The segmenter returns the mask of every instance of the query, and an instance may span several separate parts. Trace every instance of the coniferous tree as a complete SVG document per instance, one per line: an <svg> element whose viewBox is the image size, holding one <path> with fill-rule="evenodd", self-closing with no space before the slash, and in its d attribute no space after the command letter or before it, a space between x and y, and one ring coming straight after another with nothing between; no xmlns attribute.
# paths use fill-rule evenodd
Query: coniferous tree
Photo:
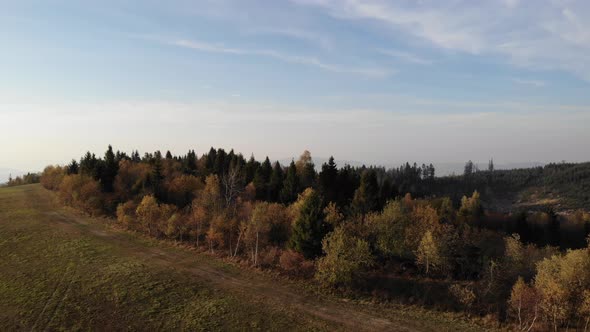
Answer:
<svg viewBox="0 0 590 332"><path fill-rule="evenodd" d="M87 152L80 162L80 170L79 170L81 174L93 177L96 180L98 180L100 175L99 171L100 165L99 167L99 162L95 155L90 153L91 152Z"/></svg>
<svg viewBox="0 0 590 332"><path fill-rule="evenodd" d="M73 159L69 165L67 167L67 174L71 175L74 174L78 174L79 172L79 165L77 161Z"/></svg>
<svg viewBox="0 0 590 332"><path fill-rule="evenodd" d="M150 180L154 193L154 197L158 199L158 201L162 201L164 197L164 192L162 183L164 178L163 173L163 168L161 154L156 151L152 167L152 172L150 176Z"/></svg>
<svg viewBox="0 0 590 332"><path fill-rule="evenodd" d="M274 164L269 183L268 190L269 200L274 202L279 201L279 197L281 190L283 186L283 171L282 167L278 161Z"/></svg>
<svg viewBox="0 0 590 332"><path fill-rule="evenodd" d="M338 197L337 202L340 207L348 206L353 198L356 189L358 188L360 179L358 172L349 165L345 165L345 167L341 168L338 173L337 187L338 189Z"/></svg>
<svg viewBox="0 0 590 332"><path fill-rule="evenodd" d="M212 147L211 147L208 154L206 155L205 166L206 175L213 173L214 173L214 170L215 162L217 158L217 151Z"/></svg>
<svg viewBox="0 0 590 332"><path fill-rule="evenodd" d="M464 171L464 177L467 178L471 177L474 172L474 163L470 160L465 164Z"/></svg>
<svg viewBox="0 0 590 332"><path fill-rule="evenodd" d="M373 170L368 169L362 174L359 188L355 192L354 197L352 203L352 208L355 213L360 215L364 215L368 213L377 209L379 204L379 188L376 175Z"/></svg>
<svg viewBox="0 0 590 332"><path fill-rule="evenodd" d="M217 151L213 167L213 173L219 175L224 174L227 168L226 165L227 154L224 149L218 149Z"/></svg>
<svg viewBox="0 0 590 332"><path fill-rule="evenodd" d="M337 185L338 177L338 169L333 157L330 157L329 162L322 165L322 170L319 175L318 182L320 192L326 200L328 202L336 202L339 189Z"/></svg>
<svg viewBox="0 0 590 332"><path fill-rule="evenodd" d="M303 200L300 206L298 215L293 226L292 235L290 241L291 248L301 253L308 259L312 259L318 257L322 251L322 240L329 231L328 226L325 220L323 200L317 191L309 188L299 198Z"/></svg>
<svg viewBox="0 0 590 332"><path fill-rule="evenodd" d="M285 179L283 183L283 187L280 193L280 198L281 202L286 203L290 203L296 200L298 192L299 184L299 177L297 173L297 169L294 161L292 161L288 169L287 168L287 173Z"/></svg>
<svg viewBox="0 0 590 332"><path fill-rule="evenodd" d="M131 161L132 159L132 161L137 163L141 162L141 158L139 153L136 149L136 151L132 153Z"/></svg>
<svg viewBox="0 0 590 332"><path fill-rule="evenodd" d="M245 169L245 177L246 183L249 183L253 181L257 170L259 168L260 164L257 160L256 162L254 155L252 154L246 164Z"/></svg>
<svg viewBox="0 0 590 332"><path fill-rule="evenodd" d="M256 189L256 198L259 200L266 200L268 196L268 187L270 179L272 172L272 166L270 161L267 156L265 160L257 170L253 182Z"/></svg>
<svg viewBox="0 0 590 332"><path fill-rule="evenodd" d="M109 145L104 158L104 165L101 176L101 184L103 192L113 192L113 183L118 171L119 166L114 153L111 145Z"/></svg>
<svg viewBox="0 0 590 332"><path fill-rule="evenodd" d="M183 172L186 174L196 175L197 165L197 159L196 154L194 150L189 150L187 154L183 160L182 159L183 167Z"/></svg>

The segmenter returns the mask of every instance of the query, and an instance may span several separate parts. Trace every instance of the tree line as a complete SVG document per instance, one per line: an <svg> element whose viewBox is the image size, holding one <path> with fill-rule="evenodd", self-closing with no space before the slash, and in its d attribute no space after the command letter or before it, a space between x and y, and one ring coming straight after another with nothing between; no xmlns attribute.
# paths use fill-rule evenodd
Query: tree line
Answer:
<svg viewBox="0 0 590 332"><path fill-rule="evenodd" d="M566 251L560 249L560 239L550 238L542 245L536 245L523 225L513 236L484 225L492 218L477 190L456 200L448 196L434 194L448 178L436 178L433 165L405 164L397 168L337 166L333 158L322 165L318 173L308 150L286 167L265 157L262 162L222 149L211 149L199 158L193 149L182 156L159 152L140 154L137 150L128 155L109 146L102 158L89 152L65 166L47 166L41 177L42 186L55 191L63 202L94 215L112 215L123 227L159 238L167 238L192 244L202 250L249 262L255 267L276 269L294 277L313 278L323 285L337 289L379 293L385 291L373 289L374 281L381 276L393 274L419 285L433 281L446 285L439 298L430 299L435 305L447 309L464 310L472 314L489 315L525 330L535 328L585 327L590 317L590 251L587 247ZM482 172L466 169L462 182L479 181ZM557 224L549 219L543 229L558 230ZM548 212L539 212L538 218L550 216ZM581 218L590 224L590 218L582 214ZM496 171L491 168L488 172L496 176ZM523 240L520 233L530 237Z"/></svg>

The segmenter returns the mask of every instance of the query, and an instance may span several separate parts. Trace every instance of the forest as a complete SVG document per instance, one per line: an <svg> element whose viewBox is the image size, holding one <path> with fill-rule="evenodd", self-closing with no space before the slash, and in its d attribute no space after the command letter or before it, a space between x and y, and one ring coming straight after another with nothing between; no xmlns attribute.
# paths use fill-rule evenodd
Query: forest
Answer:
<svg viewBox="0 0 590 332"><path fill-rule="evenodd" d="M368 294L382 301L394 301L456 311L523 330L574 328L586 331L590 318L590 251L587 240L590 233L589 197L590 181L590 164L551 164L544 167L516 170L495 170L491 160L487 170L479 171L468 161L463 175L436 177L434 165L404 164L397 168L338 166L334 158L317 168L308 150L287 166L266 158L262 161L235 152L212 148L200 156L192 149L182 156L158 152L141 154L137 151L128 154L109 147L102 157L89 153L63 166L47 166L38 180L32 175L11 185L40 181L45 188L55 191L62 202L88 214L113 217L121 227L156 238L175 240L214 254L245 263L257 268L275 270L289 277L315 282L334 292ZM533 188L564 198L566 209L551 205L532 208L515 207L509 211L498 210L493 202L504 195L509 196Z"/></svg>

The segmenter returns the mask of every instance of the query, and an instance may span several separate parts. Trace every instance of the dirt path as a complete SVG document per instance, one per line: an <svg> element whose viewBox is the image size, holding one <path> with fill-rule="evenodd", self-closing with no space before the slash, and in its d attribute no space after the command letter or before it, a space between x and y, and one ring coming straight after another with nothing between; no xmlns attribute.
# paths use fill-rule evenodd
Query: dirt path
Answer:
<svg viewBox="0 0 590 332"><path fill-rule="evenodd" d="M154 264L189 273L202 280L210 282L217 288L228 291L239 296L255 299L272 305L285 307L329 322L346 330L359 331L403 331L436 330L435 328L424 328L424 324L418 324L405 317L395 317L395 321L380 317L368 311L370 307L341 301L317 295L274 280L270 276L240 271L236 272L224 268L224 264L203 254L198 254L192 250L174 247L168 244L150 246L126 232L105 226L105 220L84 217L72 211L58 207L51 200L52 194L39 187L27 192L31 207L38 210L45 221L53 224L66 232L72 232L100 238L119 248L126 254L144 259L148 264Z"/></svg>

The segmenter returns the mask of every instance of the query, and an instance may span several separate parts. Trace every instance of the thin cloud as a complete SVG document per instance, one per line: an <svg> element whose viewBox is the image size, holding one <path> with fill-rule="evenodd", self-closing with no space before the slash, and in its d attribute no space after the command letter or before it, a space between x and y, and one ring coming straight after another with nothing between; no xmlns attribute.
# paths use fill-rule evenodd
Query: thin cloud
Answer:
<svg viewBox="0 0 590 332"><path fill-rule="evenodd" d="M317 33L301 29L295 28L280 28L266 27L264 28L259 28L253 29L247 32L247 33L255 35L272 35L285 37L300 40L312 44L316 45L324 49L333 49L333 42L328 38Z"/></svg>
<svg viewBox="0 0 590 332"><path fill-rule="evenodd" d="M404 61L416 64L423 65L430 65L434 62L431 60L425 59L418 56L410 53L393 50L381 49L377 49L377 52L392 57L400 59Z"/></svg>
<svg viewBox="0 0 590 332"><path fill-rule="evenodd" d="M531 2L524 2L512 0L492 1L461 1L445 2L430 0L415 2L396 2L380 0L290 0L295 3L318 8L338 19L355 21L361 23L368 20L380 22L387 32L395 32L396 37L403 36L415 43L416 38L438 48L476 55L499 56L509 64L535 70L559 70L571 73L590 82L590 24L588 18L590 11L590 1L562 1L542 0ZM494 19L489 19L492 12Z"/></svg>
<svg viewBox="0 0 590 332"><path fill-rule="evenodd" d="M525 85L527 85L537 87L543 87L547 85L546 81L536 80L523 79L517 78L513 78L512 81L518 84Z"/></svg>
<svg viewBox="0 0 590 332"><path fill-rule="evenodd" d="M219 53L237 55L247 55L262 56L276 59L288 63L304 65L318 68L329 72L355 74L368 77L377 78L383 78L394 74L394 70L388 70L380 68L370 68L348 67L333 64L324 62L314 57L288 54L282 53L274 50L264 49L246 49L227 47L220 44L216 44L192 40L180 39L168 42L168 44L180 47L206 52Z"/></svg>

